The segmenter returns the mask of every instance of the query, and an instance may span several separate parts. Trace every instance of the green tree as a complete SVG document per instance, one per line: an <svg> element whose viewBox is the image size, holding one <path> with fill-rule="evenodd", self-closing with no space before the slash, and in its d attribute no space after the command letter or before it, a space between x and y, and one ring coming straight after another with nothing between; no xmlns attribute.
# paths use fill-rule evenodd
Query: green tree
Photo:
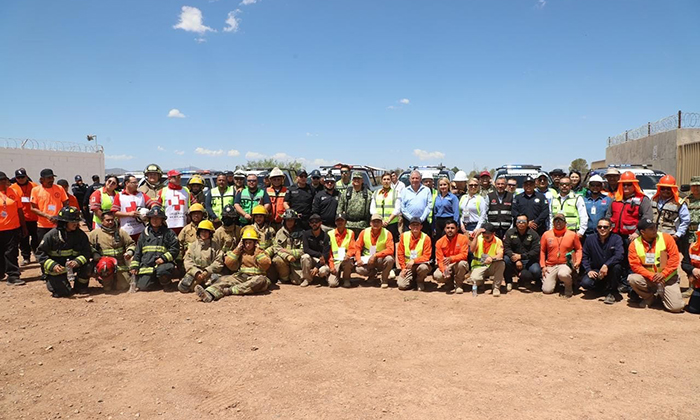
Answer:
<svg viewBox="0 0 700 420"><path fill-rule="evenodd" d="M250 168L271 168L276 167L293 169L298 171L303 167L302 163L295 160L293 161L280 161L275 159L269 158L264 159L252 160L247 162L245 167Z"/></svg>
<svg viewBox="0 0 700 420"><path fill-rule="evenodd" d="M588 169L588 164L586 160L582 158L578 158L574 160L573 160L570 165L569 170L576 170L582 173L583 174L587 173Z"/></svg>
<svg viewBox="0 0 700 420"><path fill-rule="evenodd" d="M451 167L451 171L455 173L459 171L460 169L456 166L455 165L452 169Z"/></svg>

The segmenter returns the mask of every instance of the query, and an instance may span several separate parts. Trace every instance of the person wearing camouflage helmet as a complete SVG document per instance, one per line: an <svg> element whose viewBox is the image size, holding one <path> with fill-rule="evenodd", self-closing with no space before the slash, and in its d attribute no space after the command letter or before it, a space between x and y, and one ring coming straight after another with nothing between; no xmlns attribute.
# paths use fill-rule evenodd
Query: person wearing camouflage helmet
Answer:
<svg viewBox="0 0 700 420"><path fill-rule="evenodd" d="M165 225L166 215L161 206L155 206L148 213L149 224L138 240L134 255L130 264L130 271L133 276L132 283L132 291L141 290L154 290L160 285L167 291L172 290L171 280L176 276L177 270L174 262L179 255L180 247L177 237L174 232Z"/></svg>
<svg viewBox="0 0 700 420"><path fill-rule="evenodd" d="M286 283L291 282L297 285L302 284L301 258L303 254L303 231L297 224L299 218L297 212L289 208L283 215L284 224L276 234L273 246L274 254L272 261L281 282Z"/></svg>
<svg viewBox="0 0 700 420"><path fill-rule="evenodd" d="M337 214L344 213L348 219L347 222L347 228L351 230L358 238L360 233L370 225L369 221L371 216L370 209L372 196L367 186L364 185L364 181L362 175L359 171L352 172L352 182L351 186L341 192L337 209Z"/></svg>
<svg viewBox="0 0 700 420"><path fill-rule="evenodd" d="M37 248L37 259L41 266L43 272L46 276L46 287L52 293L52 297L68 297L76 293L87 293L90 274L90 265L88 264L91 254L90 244L87 235L78 228L81 220L79 211L76 207L64 206L55 217L58 225L46 234Z"/></svg>

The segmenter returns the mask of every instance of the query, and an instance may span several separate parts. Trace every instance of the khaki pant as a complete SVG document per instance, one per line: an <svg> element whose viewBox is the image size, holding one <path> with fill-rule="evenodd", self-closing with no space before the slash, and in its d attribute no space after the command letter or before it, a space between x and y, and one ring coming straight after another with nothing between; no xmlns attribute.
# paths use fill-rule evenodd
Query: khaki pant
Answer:
<svg viewBox="0 0 700 420"><path fill-rule="evenodd" d="M472 268L470 279L466 282L471 285L475 282L479 286L483 285L484 281L493 275L493 289L498 289L502 283L504 279L505 261L493 261L489 266L480 266Z"/></svg>
<svg viewBox="0 0 700 420"><path fill-rule="evenodd" d="M548 272L546 276L543 276L542 292L545 294L551 294L555 291L557 280L561 281L565 287L565 292L568 292L572 290L572 270L567 264L560 264L553 266L547 266Z"/></svg>
<svg viewBox="0 0 700 420"><path fill-rule="evenodd" d="M681 293L679 278L677 274L665 282L664 290L661 297L665 308L671 312L682 312L684 305L684 300ZM630 285L641 298L646 300L654 297L657 290L658 285L638 274L629 274L628 281Z"/></svg>
<svg viewBox="0 0 700 420"><path fill-rule="evenodd" d="M301 259L302 273L302 278L310 283L313 281L311 274L312 269L317 265L320 259L311 256L307 254L303 254ZM316 278L325 278L330 274L330 270L327 264L320 267Z"/></svg>
<svg viewBox="0 0 700 420"><path fill-rule="evenodd" d="M125 291L129 289L130 285L130 274L127 272L116 272L111 278L105 279L97 278L102 285L105 292L118 291Z"/></svg>
<svg viewBox="0 0 700 420"><path fill-rule="evenodd" d="M404 276L399 275L397 278L397 285L400 290L407 290L411 289L411 284L415 278L416 284L423 284L425 279L430 272L430 266L424 262L420 264L414 264L411 269L406 271L406 275Z"/></svg>
<svg viewBox="0 0 700 420"><path fill-rule="evenodd" d="M272 260L274 266L275 266L279 279L286 282L290 281L294 284L300 284L302 281L302 272L301 268L295 268L296 263L291 263L285 259L278 255L275 255Z"/></svg>
<svg viewBox="0 0 700 420"><path fill-rule="evenodd" d="M444 274L438 267L433 274L435 281L439 283L447 283L453 281L456 287L462 287L466 274L469 273L469 265L467 261L459 261L459 262L451 264L447 267L451 270L451 274L448 278Z"/></svg>
<svg viewBox="0 0 700 420"><path fill-rule="evenodd" d="M391 256L386 256L381 258L376 258L374 264L370 266L369 264L356 267L356 271L359 275L368 277L368 279L376 276L377 271L381 271L381 284L388 284L388 280L389 274L391 270L394 266L394 258Z"/></svg>
<svg viewBox="0 0 700 420"><path fill-rule="evenodd" d="M215 283L205 289L209 293L214 297L214 300L218 300L225 296L234 295L244 295L257 293L265 291L270 287L271 283L269 279L262 275L249 275L238 272L231 275L223 276L219 277Z"/></svg>
<svg viewBox="0 0 700 420"><path fill-rule="evenodd" d="M337 275L340 274L342 280L350 280L351 273L354 266L352 260L348 259L335 264L336 274L329 273L328 277L328 281L329 287L334 288L340 286L340 280Z"/></svg>

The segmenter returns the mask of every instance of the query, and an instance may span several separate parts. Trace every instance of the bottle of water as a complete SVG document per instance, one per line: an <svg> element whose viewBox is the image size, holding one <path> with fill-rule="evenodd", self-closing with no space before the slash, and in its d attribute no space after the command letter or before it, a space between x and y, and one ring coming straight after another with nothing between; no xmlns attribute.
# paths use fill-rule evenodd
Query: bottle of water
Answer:
<svg viewBox="0 0 700 420"><path fill-rule="evenodd" d="M67 279L70 281L75 281L76 277L74 270L69 266L67 266Z"/></svg>
<svg viewBox="0 0 700 420"><path fill-rule="evenodd" d="M474 281L472 285L472 293L473 297L477 297L478 293L478 288L476 282Z"/></svg>

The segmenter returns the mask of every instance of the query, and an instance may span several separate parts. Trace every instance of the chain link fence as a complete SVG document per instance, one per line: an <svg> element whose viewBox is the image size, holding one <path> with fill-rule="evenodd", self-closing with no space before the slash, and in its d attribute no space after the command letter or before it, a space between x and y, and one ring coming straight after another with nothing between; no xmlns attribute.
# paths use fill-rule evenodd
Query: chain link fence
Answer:
<svg viewBox="0 0 700 420"><path fill-rule="evenodd" d="M612 137L608 137L608 146L611 146L646 137L656 134L683 128L700 128L700 113L683 113L679 110L677 114L666 117L654 122L650 122L641 126Z"/></svg>
<svg viewBox="0 0 700 420"><path fill-rule="evenodd" d="M47 141L31 139L3 138L0 137L0 148L13 149L40 150L62 152L95 153L103 153L104 149L101 145L83 144L67 142Z"/></svg>

